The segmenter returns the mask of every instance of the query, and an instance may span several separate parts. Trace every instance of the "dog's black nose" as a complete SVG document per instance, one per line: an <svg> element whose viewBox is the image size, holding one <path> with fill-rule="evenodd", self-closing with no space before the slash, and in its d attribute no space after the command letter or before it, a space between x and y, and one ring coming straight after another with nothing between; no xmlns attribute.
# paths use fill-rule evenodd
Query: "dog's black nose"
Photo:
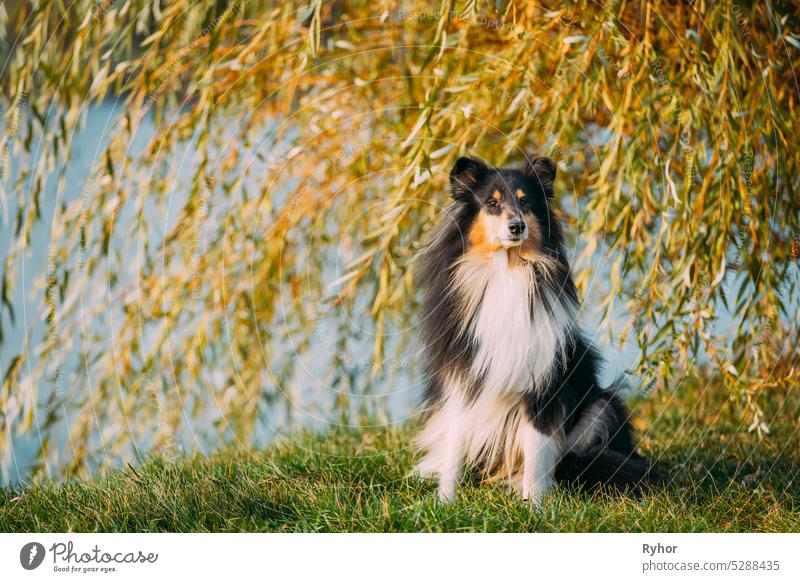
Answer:
<svg viewBox="0 0 800 582"><path fill-rule="evenodd" d="M509 232L513 235L519 235L524 231L525 227L525 222L520 219L514 219L509 222L508 229L509 227Z"/></svg>

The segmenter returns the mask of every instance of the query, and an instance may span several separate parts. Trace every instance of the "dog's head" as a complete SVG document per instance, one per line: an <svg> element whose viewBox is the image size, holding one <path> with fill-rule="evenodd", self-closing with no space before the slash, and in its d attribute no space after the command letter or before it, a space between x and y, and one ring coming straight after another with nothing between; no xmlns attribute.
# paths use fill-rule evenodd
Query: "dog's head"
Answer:
<svg viewBox="0 0 800 582"><path fill-rule="evenodd" d="M458 159L450 174L452 194L457 203L465 205L473 216L467 237L472 250L490 253L503 249L519 248L525 258L541 255L560 244L561 235L550 209L556 172L555 162L548 157L526 157L520 169L494 168L477 159L463 157Z"/></svg>

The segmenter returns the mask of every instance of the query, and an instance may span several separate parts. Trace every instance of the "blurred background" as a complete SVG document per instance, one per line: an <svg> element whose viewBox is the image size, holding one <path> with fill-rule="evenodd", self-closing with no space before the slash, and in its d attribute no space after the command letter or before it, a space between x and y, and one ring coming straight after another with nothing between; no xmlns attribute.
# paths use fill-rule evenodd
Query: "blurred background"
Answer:
<svg viewBox="0 0 800 582"><path fill-rule="evenodd" d="M580 316L587 336L603 350L605 382L624 374L644 416L683 385L700 399L713 393L709 424L723 407L740 431L774 439L776 417L786 438L795 439L800 420L797 397L800 230L796 66L800 51L800 8L793 2L447 2L317 2L81 0L72 3L20 1L0 5L1 77L0 255L3 259L0 313L0 474L3 483L83 476L143 459L264 446L301 428L370 427L415 423L421 390L414 261L448 202L447 173L459 155L473 155L497 165L517 165L526 151L553 157L558 163L557 208L566 226L571 265L584 301Z"/></svg>

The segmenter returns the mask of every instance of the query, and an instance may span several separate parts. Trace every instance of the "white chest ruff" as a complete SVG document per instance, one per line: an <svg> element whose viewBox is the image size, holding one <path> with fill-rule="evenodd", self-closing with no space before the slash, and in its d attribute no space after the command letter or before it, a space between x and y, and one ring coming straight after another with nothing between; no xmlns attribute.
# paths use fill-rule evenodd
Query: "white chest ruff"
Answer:
<svg viewBox="0 0 800 582"><path fill-rule="evenodd" d="M548 309L543 298L537 298L536 294L549 293L544 286L537 285L531 267L509 267L506 251L499 251L487 262L464 261L459 267L457 281L468 312L475 314L469 331L477 347L470 372L474 379L483 378L481 393L487 395L519 394L545 385L556 366L563 364L567 336L574 320L574 310L568 307L558 297L547 297Z"/></svg>

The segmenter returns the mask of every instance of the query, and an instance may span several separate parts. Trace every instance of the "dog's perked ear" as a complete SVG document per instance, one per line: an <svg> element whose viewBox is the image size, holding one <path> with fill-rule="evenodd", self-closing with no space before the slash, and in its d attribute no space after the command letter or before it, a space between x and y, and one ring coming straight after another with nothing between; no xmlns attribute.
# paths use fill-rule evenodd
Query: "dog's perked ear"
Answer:
<svg viewBox="0 0 800 582"><path fill-rule="evenodd" d="M556 164L552 159L542 156L526 156L521 170L524 175L533 180L536 184L540 186L548 198L553 197L553 186L556 174Z"/></svg>
<svg viewBox="0 0 800 582"><path fill-rule="evenodd" d="M488 166L479 160L467 157L461 157L456 162L450 173L450 180L452 195L455 200L467 202L475 201L474 189L480 182L488 171Z"/></svg>

